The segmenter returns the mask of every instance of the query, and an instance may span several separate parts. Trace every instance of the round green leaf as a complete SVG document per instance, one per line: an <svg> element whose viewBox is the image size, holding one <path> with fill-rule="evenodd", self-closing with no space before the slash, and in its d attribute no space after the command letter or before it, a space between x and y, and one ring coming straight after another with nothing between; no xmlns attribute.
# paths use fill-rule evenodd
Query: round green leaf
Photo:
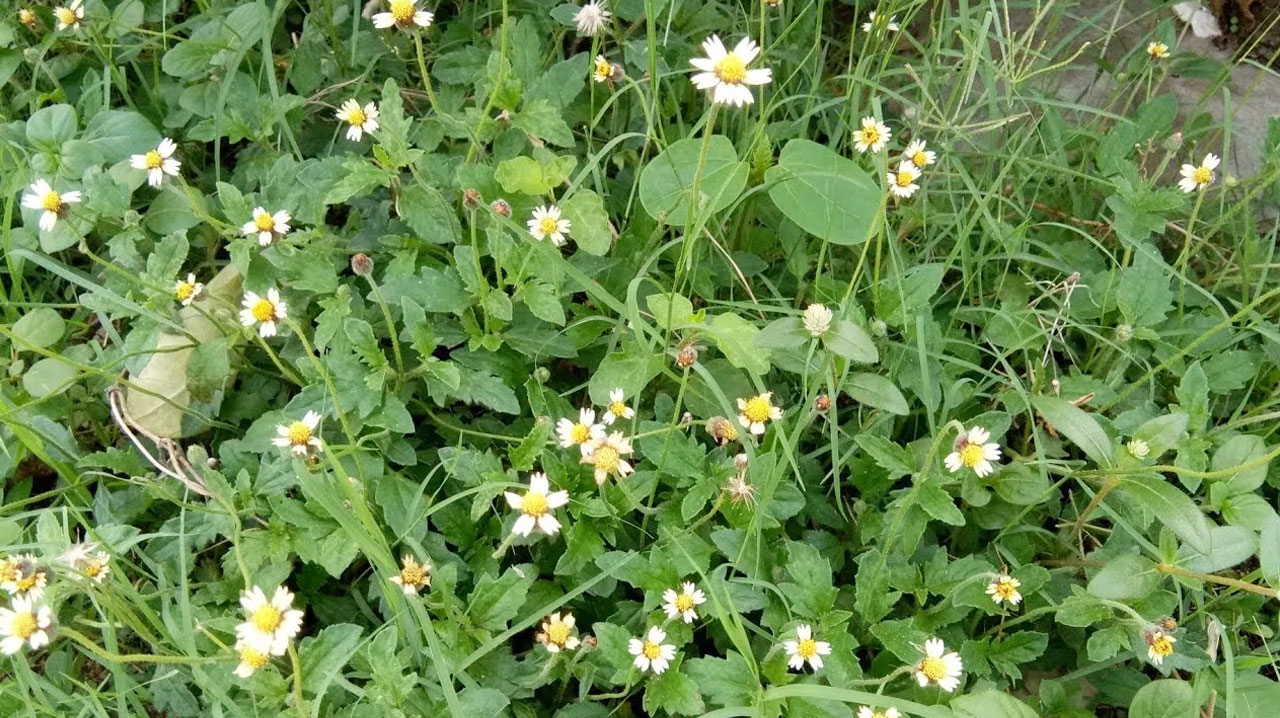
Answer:
<svg viewBox="0 0 1280 718"><path fill-rule="evenodd" d="M688 201L698 168L702 145L702 138L690 138L675 142L651 161L641 173L639 193L642 204L649 216L673 226L683 226L688 218ZM698 184L700 204L708 204L711 211L724 210L737 199L745 186L748 168L746 163L739 161L731 141L723 135L713 135L709 141L701 179Z"/></svg>
<svg viewBox="0 0 1280 718"><path fill-rule="evenodd" d="M765 179L771 186L769 196L786 217L809 233L835 244L854 245L862 243L874 232L882 193L876 182L855 163L812 141L793 138L783 149L777 164L766 172Z"/></svg>

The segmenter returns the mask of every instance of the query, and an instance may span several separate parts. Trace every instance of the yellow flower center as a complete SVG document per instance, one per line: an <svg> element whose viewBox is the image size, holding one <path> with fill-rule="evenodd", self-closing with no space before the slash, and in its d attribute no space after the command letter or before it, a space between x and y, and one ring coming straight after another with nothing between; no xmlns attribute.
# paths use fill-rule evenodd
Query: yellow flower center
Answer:
<svg viewBox="0 0 1280 718"><path fill-rule="evenodd" d="M963 465L969 468L974 468L983 460L985 454L982 445L974 443L967 443L959 451L960 457Z"/></svg>
<svg viewBox="0 0 1280 718"><path fill-rule="evenodd" d="M255 303L251 309L251 313L255 320L261 322L272 321L275 317L275 308L273 303L266 299L260 299ZM293 426L290 430L291 439L293 432Z"/></svg>
<svg viewBox="0 0 1280 718"><path fill-rule="evenodd" d="M612 64L606 59L596 59L594 72L596 76L602 79L607 79L612 76Z"/></svg>
<svg viewBox="0 0 1280 718"><path fill-rule="evenodd" d="M1161 58L1165 56L1167 52L1167 46L1162 43L1157 43L1152 45L1149 51L1152 57L1157 58Z"/></svg>
<svg viewBox="0 0 1280 718"><path fill-rule="evenodd" d="M277 608L270 604L265 604L255 610L251 617L252 624L260 631L267 633L273 633L281 626L283 615Z"/></svg>
<svg viewBox="0 0 1280 718"><path fill-rule="evenodd" d="M682 613L692 610L695 606L693 597L688 594L681 593L683 594L678 595L675 601L675 608Z"/></svg>
<svg viewBox="0 0 1280 718"><path fill-rule="evenodd" d="M19 576L20 572L17 566L11 561L6 560L0 563L0 581L13 581Z"/></svg>
<svg viewBox="0 0 1280 718"><path fill-rule="evenodd" d="M259 232L270 232L274 231L275 223L273 216L269 213L264 212L254 216L254 223Z"/></svg>
<svg viewBox="0 0 1280 718"><path fill-rule="evenodd" d="M35 614L28 612L16 613L12 616L10 628L12 635L20 639L25 640L34 634L38 629L38 623Z"/></svg>
<svg viewBox="0 0 1280 718"><path fill-rule="evenodd" d="M1001 580L996 583L995 590L995 595L1005 600L1009 600L1017 593L1017 589L1013 585L1011 581L1005 580Z"/></svg>
<svg viewBox="0 0 1280 718"><path fill-rule="evenodd" d="M42 202L42 206L44 210L57 213L61 211L62 207L62 201L60 195L55 191L50 190L43 198Z"/></svg>
<svg viewBox="0 0 1280 718"><path fill-rule="evenodd" d="M183 301L191 297L195 290L195 284L188 282L180 282L175 289L175 296L179 301Z"/></svg>
<svg viewBox="0 0 1280 718"><path fill-rule="evenodd" d="M83 569L83 573L90 578L97 578L103 571L104 565L102 561L98 559L93 559L86 563Z"/></svg>
<svg viewBox="0 0 1280 718"><path fill-rule="evenodd" d="M163 158L158 150L151 150L145 153L144 159L147 169L160 169L163 164Z"/></svg>
<svg viewBox="0 0 1280 718"><path fill-rule="evenodd" d="M913 182L913 176L910 172L904 171L897 171L895 178L895 184L899 187L905 188L910 186Z"/></svg>
<svg viewBox="0 0 1280 718"><path fill-rule="evenodd" d="M661 654L661 648L659 644L646 640L643 645L642 654L651 661L658 658Z"/></svg>
<svg viewBox="0 0 1280 718"><path fill-rule="evenodd" d="M308 444L312 437L312 430L307 424L301 421L296 421L291 423L288 429L288 438L291 444L300 446Z"/></svg>
<svg viewBox="0 0 1280 718"><path fill-rule="evenodd" d="M932 657L927 657L919 663L919 671L931 682L937 683L943 679L947 673L946 665L940 658Z"/></svg>
<svg viewBox="0 0 1280 718"><path fill-rule="evenodd" d="M1173 644L1169 637L1164 635L1159 635L1153 639L1150 645L1153 652L1162 657L1167 657L1173 653Z"/></svg>
<svg viewBox="0 0 1280 718"><path fill-rule="evenodd" d="M621 417L625 415L627 408L624 402L619 401L611 403L607 408L609 412L613 414L616 417Z"/></svg>
<svg viewBox="0 0 1280 718"><path fill-rule="evenodd" d="M76 23L78 19L75 13L71 9L64 7L58 7L54 12L59 22L65 25L71 25Z"/></svg>
<svg viewBox="0 0 1280 718"><path fill-rule="evenodd" d="M38 573L32 573L31 575L22 577L17 580L16 584L20 592L26 592L31 590L37 586L39 575Z"/></svg>
<svg viewBox="0 0 1280 718"><path fill-rule="evenodd" d="M1193 174L1193 180L1198 184L1204 185L1212 182L1214 176L1212 170L1203 166L1201 166L1196 168Z"/></svg>
<svg viewBox="0 0 1280 718"><path fill-rule="evenodd" d="M918 167L924 167L929 163L927 154L924 150L920 150L910 157L910 161Z"/></svg>
<svg viewBox="0 0 1280 718"><path fill-rule="evenodd" d="M548 642L562 647L567 641L570 635L571 628L562 621L557 621L549 624L545 631Z"/></svg>
<svg viewBox="0 0 1280 718"><path fill-rule="evenodd" d="M349 112L348 119L349 124L353 126L361 126L367 121L367 116L362 108L356 106Z"/></svg>
<svg viewBox="0 0 1280 718"><path fill-rule="evenodd" d="M556 233L558 229L558 220L548 216L541 219L539 225L540 232L545 235L550 235Z"/></svg>
<svg viewBox="0 0 1280 718"><path fill-rule="evenodd" d="M415 4L410 0L391 0L389 11L396 23L403 25L412 23L415 13Z"/></svg>
<svg viewBox="0 0 1280 718"><path fill-rule="evenodd" d="M424 570L416 562L406 564L402 569L400 574L403 584L413 586L420 585L424 582L425 576Z"/></svg>
<svg viewBox="0 0 1280 718"><path fill-rule="evenodd" d="M762 396L758 396L748 400L743 410L744 416L753 423L763 423L770 419L772 407L768 399Z"/></svg>
<svg viewBox="0 0 1280 718"><path fill-rule="evenodd" d="M542 493L533 491L529 491L523 498L522 503L522 513L533 516L540 516L547 513L549 507L546 495Z"/></svg>
<svg viewBox="0 0 1280 718"><path fill-rule="evenodd" d="M796 654L802 658L807 660L812 658L817 655L817 644L815 640L811 639L798 640Z"/></svg>
<svg viewBox="0 0 1280 718"><path fill-rule="evenodd" d="M585 424L579 422L574 424L570 432L570 437L574 443L581 444L589 440L590 436L590 428Z"/></svg>
<svg viewBox="0 0 1280 718"><path fill-rule="evenodd" d="M879 130L873 126L871 127L866 127L861 130L861 137L864 144L872 145L879 141L880 137Z"/></svg>
<svg viewBox="0 0 1280 718"><path fill-rule="evenodd" d="M737 54L730 52L723 57L715 64L714 73L719 80L725 83L732 84L740 84L745 79L746 71L746 64Z"/></svg>
<svg viewBox="0 0 1280 718"><path fill-rule="evenodd" d="M31 9L23 8L18 11L18 17L20 22L27 25L34 24L36 17Z"/></svg>
<svg viewBox="0 0 1280 718"><path fill-rule="evenodd" d="M612 473L616 472L619 466L619 455L615 447L604 445L597 448L594 452L594 465L596 469L608 473Z"/></svg>
<svg viewBox="0 0 1280 718"><path fill-rule="evenodd" d="M269 663L270 658L267 653L261 652L247 646L243 646L240 650L239 656L241 661L255 670L261 669Z"/></svg>

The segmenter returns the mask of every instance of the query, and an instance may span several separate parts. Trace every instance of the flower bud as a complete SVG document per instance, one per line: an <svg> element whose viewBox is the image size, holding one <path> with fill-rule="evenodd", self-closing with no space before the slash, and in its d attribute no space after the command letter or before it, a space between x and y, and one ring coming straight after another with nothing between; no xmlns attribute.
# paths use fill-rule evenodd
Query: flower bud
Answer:
<svg viewBox="0 0 1280 718"><path fill-rule="evenodd" d="M879 337L883 337L887 335L887 324L882 320L877 318L871 321L869 327L870 333L874 336Z"/></svg>
<svg viewBox="0 0 1280 718"><path fill-rule="evenodd" d="M830 409L832 403L830 396L823 394L817 397L814 404L815 410L820 413L824 413Z"/></svg>
<svg viewBox="0 0 1280 718"><path fill-rule="evenodd" d="M539 366L534 370L533 376L536 381L541 384L549 380L550 376L550 370L544 366Z"/></svg>
<svg viewBox="0 0 1280 718"><path fill-rule="evenodd" d="M744 453L739 453L734 458L734 462L735 468L740 474L747 470L749 463L749 459L748 455Z"/></svg>
<svg viewBox="0 0 1280 718"><path fill-rule="evenodd" d="M693 365L698 360L698 350L693 344L686 344L679 348L676 358L676 365L682 369L687 369Z"/></svg>
<svg viewBox="0 0 1280 718"><path fill-rule="evenodd" d="M478 206L481 200L481 196L479 191L473 188L469 188L464 191L463 199L465 207L472 208Z"/></svg>
<svg viewBox="0 0 1280 718"><path fill-rule="evenodd" d="M1129 342L1133 337L1133 327L1128 323L1118 325L1115 329L1115 337L1116 341L1122 344Z"/></svg>
<svg viewBox="0 0 1280 718"><path fill-rule="evenodd" d="M1130 455L1137 459L1146 459L1150 452L1149 444L1141 439L1134 438L1126 444L1126 448Z"/></svg>
<svg viewBox="0 0 1280 718"><path fill-rule="evenodd" d="M1183 133L1179 130L1168 137L1163 144L1164 149L1170 152L1176 152L1183 146Z"/></svg>
<svg viewBox="0 0 1280 718"><path fill-rule="evenodd" d="M490 206L493 212L504 217L511 217L511 208L508 202L500 198L493 201Z"/></svg>
<svg viewBox="0 0 1280 718"><path fill-rule="evenodd" d="M374 268L373 260L367 255L363 253L357 253L351 257L351 269L357 275L363 277L369 277L372 275Z"/></svg>

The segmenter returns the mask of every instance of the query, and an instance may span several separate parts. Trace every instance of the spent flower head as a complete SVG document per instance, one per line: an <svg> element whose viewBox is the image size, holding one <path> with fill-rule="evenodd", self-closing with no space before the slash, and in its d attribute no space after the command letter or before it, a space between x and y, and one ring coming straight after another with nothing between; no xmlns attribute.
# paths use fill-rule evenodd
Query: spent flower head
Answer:
<svg viewBox="0 0 1280 718"><path fill-rule="evenodd" d="M579 8L574 14L573 19L578 33L585 36L592 37L599 33L611 18L611 12L607 10L607 3L603 0L591 0Z"/></svg>

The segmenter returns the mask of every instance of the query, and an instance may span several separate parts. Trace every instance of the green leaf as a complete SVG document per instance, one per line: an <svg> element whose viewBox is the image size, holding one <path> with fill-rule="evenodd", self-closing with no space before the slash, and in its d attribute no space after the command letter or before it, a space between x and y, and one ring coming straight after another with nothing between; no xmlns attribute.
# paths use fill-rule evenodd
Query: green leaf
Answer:
<svg viewBox="0 0 1280 718"><path fill-rule="evenodd" d="M1181 540L1199 553L1207 555L1211 552L1212 546L1208 522L1202 513L1188 496L1161 477L1152 475L1125 475L1117 477L1121 489L1177 535Z"/></svg>
<svg viewBox="0 0 1280 718"><path fill-rule="evenodd" d="M701 715L704 711L704 704L693 680L682 672L676 665L662 674L648 680L643 701L645 711L652 714L659 710L672 715Z"/></svg>
<svg viewBox="0 0 1280 718"><path fill-rule="evenodd" d="M927 309L933 296L938 292L947 267L941 263L918 264L901 274L887 279L878 295L876 302L876 314L885 321L895 326L904 327L909 323L913 323L917 314Z"/></svg>
<svg viewBox="0 0 1280 718"><path fill-rule="evenodd" d="M993 691L980 692L958 696L951 701L951 708L956 718L1039 718L1036 712L1024 703L1009 695Z"/></svg>
<svg viewBox="0 0 1280 718"><path fill-rule="evenodd" d="M565 180L577 162L574 156L553 157L544 163L526 156L521 156L500 162L494 176L506 192L540 196L548 194Z"/></svg>
<svg viewBox="0 0 1280 718"><path fill-rule="evenodd" d="M608 252L612 243L612 237L609 227L609 218L602 199L593 191L586 189L579 189L561 204L564 217L570 220L571 224L570 236L580 249L597 256L603 256Z"/></svg>
<svg viewBox="0 0 1280 718"><path fill-rule="evenodd" d="M703 142L701 138L687 138L671 144L645 166L640 175L639 192L642 205L651 217L672 226L683 227L688 220L689 200L698 171ZM701 210L715 212L725 209L738 199L746 183L748 168L746 163L739 161L732 142L722 135L713 135L707 143L707 150L698 187L699 196L698 205Z"/></svg>
<svg viewBox="0 0 1280 718"><path fill-rule="evenodd" d="M1134 696L1129 709L1129 718L1197 718L1199 703L1195 698L1194 691L1189 683L1179 680L1164 679L1153 681L1141 687Z"/></svg>
<svg viewBox="0 0 1280 718"><path fill-rule="evenodd" d="M855 362L869 364L878 362L879 358L878 350L869 334L859 326L846 320L838 320L823 338L826 347L838 355Z"/></svg>
<svg viewBox="0 0 1280 718"><path fill-rule="evenodd" d="M880 466L890 473L888 479L895 479L913 473L914 469L914 460L908 450L889 440L879 436L865 433L854 436L856 443Z"/></svg>
<svg viewBox="0 0 1280 718"><path fill-rule="evenodd" d="M909 408L905 398L899 389L888 379L877 374L865 373L855 373L849 375L842 387L843 391L860 403L898 415L905 415L909 413Z"/></svg>
<svg viewBox="0 0 1280 718"><path fill-rule="evenodd" d="M53 153L61 153L63 145L74 137L78 125L76 111L68 104L57 104L41 108L30 115L25 128L27 141L38 150Z"/></svg>
<svg viewBox="0 0 1280 718"><path fill-rule="evenodd" d="M43 397L65 388L67 384L75 380L78 374L78 369L56 357L45 357L26 369L22 376L22 384L24 389L35 398Z"/></svg>
<svg viewBox="0 0 1280 718"><path fill-rule="evenodd" d="M535 280L528 283L524 286L521 295L525 304L533 315L543 320L559 326L565 323L566 317L559 293L551 284Z"/></svg>
<svg viewBox="0 0 1280 718"><path fill-rule="evenodd" d="M564 120L561 111L546 100L535 100L526 104L512 119L512 125L535 137L541 138L551 144L562 147L571 147L574 143L574 138L571 130Z"/></svg>
<svg viewBox="0 0 1280 718"><path fill-rule="evenodd" d="M1155 459L1182 441L1186 433L1189 418L1187 414L1182 412L1175 412L1153 418L1145 422L1134 430L1133 438L1141 440L1147 443L1149 452L1147 458Z"/></svg>
<svg viewBox="0 0 1280 718"><path fill-rule="evenodd" d="M55 309L48 307L37 307L26 313L14 323L10 331L20 340L26 344L16 344L14 348L19 351L31 348L45 348L56 344L62 337L65 332L65 322Z"/></svg>
<svg viewBox="0 0 1280 718"><path fill-rule="evenodd" d="M468 600L468 614L473 625L490 630L505 630L510 620L516 616L526 597L528 591L538 574L536 569L527 565L522 571L511 566L499 577L488 574L481 576Z"/></svg>
<svg viewBox="0 0 1280 718"><path fill-rule="evenodd" d="M680 325L686 324L692 321L694 312L692 302L683 296L671 293L657 292L646 297L646 305L656 325L664 329L673 329Z"/></svg>
<svg viewBox="0 0 1280 718"><path fill-rule="evenodd" d="M1077 586L1072 586L1073 595L1064 600L1058 607L1056 613L1056 621L1068 626L1079 627L1087 627L1111 617L1111 610L1097 598L1084 592Z"/></svg>
<svg viewBox="0 0 1280 718"><path fill-rule="evenodd" d="M1021 678L1020 665L1034 661L1044 653L1048 645L1049 638L1047 633L1031 631L1022 631L1013 633L998 641L994 641L986 647L986 657L998 671L1006 675L1016 678Z"/></svg>
<svg viewBox="0 0 1280 718"><path fill-rule="evenodd" d="M792 602L793 610L803 616L814 618L820 617L833 608L836 595L836 590L832 582L832 569L829 561L816 547L798 542L787 542L787 549L789 559L785 567L793 582L780 584L784 593Z"/></svg>
<svg viewBox="0 0 1280 718"><path fill-rule="evenodd" d="M187 366L187 384L192 397L195 401L210 402L214 392L222 390L231 372L229 351L226 339L219 338L199 343L193 351Z"/></svg>
<svg viewBox="0 0 1280 718"><path fill-rule="evenodd" d="M603 359L591 377L588 392L593 404L604 406L609 402L609 393L616 388L622 388L627 398L637 397L655 376L662 372L662 360L636 341L623 342L621 351L612 352Z"/></svg>
<svg viewBox="0 0 1280 718"><path fill-rule="evenodd" d="M350 660L359 645L362 629L357 625L345 623L338 623L327 626L316 635L307 637L300 642L298 649L304 689L313 695L321 696Z"/></svg>
<svg viewBox="0 0 1280 718"><path fill-rule="evenodd" d="M878 184L854 162L815 142L804 139L793 139L784 146L775 166L765 172L765 182L770 185L769 196L786 217L810 234L835 244L844 245L859 245L872 235L878 225L878 214L882 192Z"/></svg>
<svg viewBox="0 0 1280 718"><path fill-rule="evenodd" d="M1092 594L1103 599L1119 601L1137 600L1143 598L1156 588L1159 579L1154 562L1136 554L1126 554L1109 560L1090 580L1087 589Z"/></svg>
<svg viewBox="0 0 1280 718"><path fill-rule="evenodd" d="M1086 455L1103 467L1111 467L1114 463L1112 442L1094 418L1086 412L1074 406L1066 400L1052 396L1035 396L1032 401L1034 407L1052 426L1083 450Z"/></svg>
<svg viewBox="0 0 1280 718"><path fill-rule="evenodd" d="M1163 321L1166 314L1173 307L1173 293L1169 286L1168 268L1145 253L1138 253L1133 265L1121 271L1116 289L1116 301L1127 322L1135 327L1151 327Z"/></svg>
<svg viewBox="0 0 1280 718"><path fill-rule="evenodd" d="M1260 487L1266 480L1268 466L1271 461L1260 461L1267 452L1267 447L1262 437L1250 434L1240 434L1230 438L1214 453L1210 468L1214 472L1223 471L1229 472L1226 477L1214 481L1225 481L1229 495L1248 494ZM1255 463L1252 467L1241 470L1234 469L1249 463Z"/></svg>
<svg viewBox="0 0 1280 718"><path fill-rule="evenodd" d="M392 175L389 171L363 158L357 157L346 157L342 163L342 173L339 179L326 193L323 200L324 204L336 204L345 202L352 197L365 194L379 186L389 186Z"/></svg>
<svg viewBox="0 0 1280 718"><path fill-rule="evenodd" d="M136 112L121 110L105 110L94 115L88 122L82 137L86 141L91 142L95 149L102 154L104 163L113 164L127 159L134 154L140 154L157 147L162 138L160 134L146 117ZM134 0L133 4L142 5Z"/></svg>
<svg viewBox="0 0 1280 718"><path fill-rule="evenodd" d="M447 204L438 191L433 188L416 183L404 188L399 195L399 215L417 236L434 244L446 244L458 241L462 238L462 232L455 210Z"/></svg>
<svg viewBox="0 0 1280 718"><path fill-rule="evenodd" d="M736 314L727 313L714 316L707 326L716 345L732 365L760 375L765 374L769 369L769 353L754 346L754 339L759 329L749 322Z"/></svg>
<svg viewBox="0 0 1280 718"><path fill-rule="evenodd" d="M202 221L191 207L193 200L202 213L208 213L208 203L204 195L192 192L190 202L187 196L176 192L164 192L155 197L142 220L146 228L157 234L166 235L177 233L198 226Z"/></svg>
<svg viewBox="0 0 1280 718"><path fill-rule="evenodd" d="M490 373L459 367L460 382L455 394L456 398L467 403L480 404L499 412L516 415L520 413L520 404L515 392L500 378Z"/></svg>
<svg viewBox="0 0 1280 718"><path fill-rule="evenodd" d="M955 504L953 497L939 486L929 483L923 483L916 488L916 496L920 505L930 516L953 526L965 526L965 518L963 514Z"/></svg>
<svg viewBox="0 0 1280 718"><path fill-rule="evenodd" d="M694 682L705 700L714 704L726 706L747 705L759 687L745 659L737 652L729 650L724 658L709 657L692 659L683 663L681 667Z"/></svg>

